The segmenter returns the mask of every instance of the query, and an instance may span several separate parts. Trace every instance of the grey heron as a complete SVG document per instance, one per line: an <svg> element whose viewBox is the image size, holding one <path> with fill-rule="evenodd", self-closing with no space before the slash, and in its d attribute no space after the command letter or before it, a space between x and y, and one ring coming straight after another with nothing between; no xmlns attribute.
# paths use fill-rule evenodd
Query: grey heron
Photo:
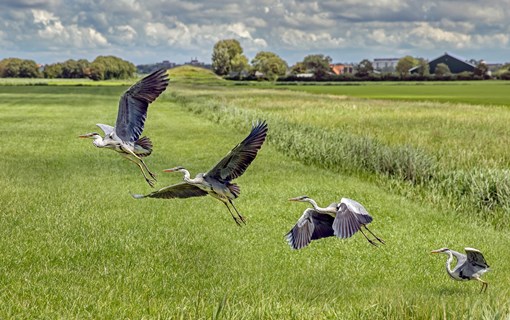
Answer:
<svg viewBox="0 0 510 320"><path fill-rule="evenodd" d="M87 133L78 137L83 138L89 138L94 139L93 144L99 148L107 148L118 152L122 156L136 164L140 169L145 179L152 188L156 179L154 174L150 171L142 158L152 154L152 141L147 137L140 137L143 130L149 104L153 102L166 88L169 82L168 74L166 69L159 69L145 77L130 87L120 98L117 119L114 127L104 124L96 124L105 133L103 138L98 132Z"/></svg>
<svg viewBox="0 0 510 320"><path fill-rule="evenodd" d="M443 248L430 252L435 254L440 253L447 254L448 258L446 262L446 269L451 278L459 281L476 280L482 283L481 292L486 291L489 284L481 279L482 275L489 270L489 266L486 261L482 253L477 249L466 247L465 251L467 255L461 253L447 248ZM455 266L452 270L450 265L455 255L457 262Z"/></svg>
<svg viewBox="0 0 510 320"><path fill-rule="evenodd" d="M208 194L224 203L236 223L241 227L241 222L245 223L245 220L234 205L232 201L240 195L240 190L239 186L231 181L242 175L254 159L265 140L268 129L266 122L262 121L253 125L250 134L240 143L235 147L211 169L205 173L198 173L192 180L188 170L181 166L176 167L169 169L165 169L164 172L180 172L184 174L183 182L162 188L146 195L136 194L131 194L135 199L145 198L185 198L209 195ZM237 216L236 218L230 208L229 203L235 211Z"/></svg>
<svg viewBox="0 0 510 320"><path fill-rule="evenodd" d="M361 204L353 200L343 197L339 203L332 203L325 208L319 207L313 199L305 195L289 199L291 201L307 202L311 204L313 208L307 208L295 225L286 235L286 239L292 249L300 249L307 246L311 241L327 237L334 236L341 238L348 238L354 235L359 230L372 245L377 246L376 242L368 237L363 231L363 228L375 237L376 240L383 244L385 242L365 226L370 223L373 219Z"/></svg>

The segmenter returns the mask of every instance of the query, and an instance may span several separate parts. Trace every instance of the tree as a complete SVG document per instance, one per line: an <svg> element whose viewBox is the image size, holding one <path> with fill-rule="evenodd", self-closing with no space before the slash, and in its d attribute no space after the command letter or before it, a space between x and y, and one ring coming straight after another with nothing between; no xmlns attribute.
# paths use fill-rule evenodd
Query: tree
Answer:
<svg viewBox="0 0 510 320"><path fill-rule="evenodd" d="M411 56L405 56L399 60L396 66L396 70L397 72L400 76L402 78L409 74L409 70L419 64L418 60L414 58Z"/></svg>
<svg viewBox="0 0 510 320"><path fill-rule="evenodd" d="M53 64L46 64L43 70L43 74L45 78L51 78L49 79L57 78L61 78L62 76L62 63L57 63Z"/></svg>
<svg viewBox="0 0 510 320"><path fill-rule="evenodd" d="M361 77L366 77L370 75L374 70L373 65L368 59L364 59L357 65L357 69L356 76Z"/></svg>
<svg viewBox="0 0 510 320"><path fill-rule="evenodd" d="M292 66L290 72L295 75L298 74L305 73L306 71L306 67L303 62L298 62Z"/></svg>
<svg viewBox="0 0 510 320"><path fill-rule="evenodd" d="M438 76L443 76L451 74L451 72L448 66L449 65L447 65L443 63L440 63L436 65L435 71L435 75Z"/></svg>
<svg viewBox="0 0 510 320"><path fill-rule="evenodd" d="M417 58L418 62L417 66L419 67L418 69L418 73L422 76L429 76L430 74L430 67L427 60L422 58Z"/></svg>
<svg viewBox="0 0 510 320"><path fill-rule="evenodd" d="M313 54L305 57L303 61L303 64L308 72L312 72L317 79L324 77L330 70L330 65L332 60L329 56L325 56L322 54Z"/></svg>
<svg viewBox="0 0 510 320"><path fill-rule="evenodd" d="M39 69L39 67L35 61L16 58L7 58L0 61L0 77L10 77L33 78L37 78L41 76Z"/></svg>
<svg viewBox="0 0 510 320"><path fill-rule="evenodd" d="M252 67L254 71L258 71L264 74L264 78L275 81L278 77L286 74L288 67L287 63L276 54L271 52L261 51L255 57L252 61Z"/></svg>
<svg viewBox="0 0 510 320"><path fill-rule="evenodd" d="M243 50L238 40L232 39L228 39L226 40L220 40L214 45L212 57L212 67L214 72L219 75L228 75L231 71L235 71L240 72L239 68L246 68L248 59L243 55Z"/></svg>
<svg viewBox="0 0 510 320"><path fill-rule="evenodd" d="M474 74L475 75L483 77L488 74L489 69L486 63L482 60L476 66L476 67L473 72Z"/></svg>
<svg viewBox="0 0 510 320"><path fill-rule="evenodd" d="M240 73L243 71L248 69L249 67L249 65L247 57L244 55L236 55L231 61L231 71L235 72Z"/></svg>
<svg viewBox="0 0 510 320"><path fill-rule="evenodd" d="M120 58L113 56L98 56L90 65L90 78L94 80L124 79L128 79L132 77L136 71L135 65L130 62L124 60Z"/></svg>

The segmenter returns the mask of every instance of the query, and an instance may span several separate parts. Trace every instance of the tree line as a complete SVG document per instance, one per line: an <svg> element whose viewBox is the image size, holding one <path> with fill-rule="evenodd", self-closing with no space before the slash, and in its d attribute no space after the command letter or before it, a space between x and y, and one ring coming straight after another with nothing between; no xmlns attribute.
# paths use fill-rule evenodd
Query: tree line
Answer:
<svg viewBox="0 0 510 320"><path fill-rule="evenodd" d="M114 56L98 56L91 62L85 59L74 60L70 59L66 61L42 66L38 65L35 61L31 60L15 58L7 58L0 61L0 77L19 78L47 78L51 79L58 78L89 78L94 80L126 79L131 78L135 75L136 69L135 65L130 62Z"/></svg>
<svg viewBox="0 0 510 320"><path fill-rule="evenodd" d="M307 55L303 60L289 67L286 61L274 53L266 51L259 52L252 60L250 65L239 42L235 39L219 40L214 46L212 56L212 68L215 73L228 79L245 80L298 81L350 81L357 80L380 81L389 80L393 81L404 80L475 80L488 78L488 66L482 61L469 61L476 66L473 72L463 72L459 74L452 74L447 65L441 63L436 66L434 74L430 73L427 59L405 56L399 60L393 72L376 72L371 61L365 59L354 65L354 72L336 75L332 72L331 67L332 61L331 57L321 54L315 54ZM510 64L506 64L495 74L495 78L510 80ZM417 66L417 74L410 74L409 70Z"/></svg>

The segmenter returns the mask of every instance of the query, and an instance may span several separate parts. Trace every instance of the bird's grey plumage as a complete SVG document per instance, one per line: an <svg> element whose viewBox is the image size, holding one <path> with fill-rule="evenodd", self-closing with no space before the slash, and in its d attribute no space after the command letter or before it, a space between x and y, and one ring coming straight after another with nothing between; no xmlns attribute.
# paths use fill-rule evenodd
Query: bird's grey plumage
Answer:
<svg viewBox="0 0 510 320"><path fill-rule="evenodd" d="M286 235L287 242L294 249L300 249L307 246L313 240L329 237L335 235L332 226L331 228L334 218L329 215L321 214L317 211L311 208L307 208L296 224Z"/></svg>
<svg viewBox="0 0 510 320"><path fill-rule="evenodd" d="M138 140L143 130L147 112L148 105L154 101L166 88L169 81L166 69L161 69L152 73L133 85L124 93L120 99L117 119L115 127L115 131L118 137L123 141L130 142L134 142Z"/></svg>
<svg viewBox="0 0 510 320"><path fill-rule="evenodd" d="M158 198L186 198L190 197L203 196L208 194L224 203L237 224L240 225L240 221L244 223L244 218L238 211L234 205L232 200L236 199L240 193L240 189L238 185L230 181L242 175L254 159L265 140L268 130L266 122L262 121L253 125L250 134L239 144L235 147L210 170L206 173L198 173L192 180L188 170L181 166L165 170L163 171L170 172L180 171L184 174L183 183L178 184L161 189L145 196L133 195L137 199L145 197ZM233 214L229 206L232 206L237 214L237 219Z"/></svg>
<svg viewBox="0 0 510 320"><path fill-rule="evenodd" d="M476 280L482 282L482 286L481 291L487 290L488 284L480 278L483 274L489 270L489 266L486 261L482 253L477 249L466 247L465 251L467 255L458 252L447 248L442 248L437 250L433 250L432 253L440 253L447 254L448 258L446 262L446 269L451 278L459 281ZM453 259L453 255L458 260L454 268L452 270L450 265Z"/></svg>
<svg viewBox="0 0 510 320"><path fill-rule="evenodd" d="M103 124L96 124L96 126L97 126L103 131L105 136L110 135L115 129L115 128L109 125Z"/></svg>
<svg viewBox="0 0 510 320"><path fill-rule="evenodd" d="M344 204L347 208L347 210L351 211L355 216L358 221L362 224L367 224L371 223L373 219L363 205L356 201L348 198L342 198L340 202L340 204Z"/></svg>
<svg viewBox="0 0 510 320"><path fill-rule="evenodd" d="M361 227L360 223L356 217L355 213L353 213L345 203L340 203L337 213L332 226L335 235L340 238L348 238L354 235Z"/></svg>
<svg viewBox="0 0 510 320"><path fill-rule="evenodd" d="M340 203L331 203L328 207L324 208L319 207L315 201L307 196L300 196L289 200L293 201L308 202L313 206L313 209L309 208L305 210L302 216L291 230L285 235L290 246L294 249L299 249L305 247L313 240L331 236L336 236L340 238L348 238L354 235L357 231L361 231L365 237L371 244L376 245L374 241L368 238L366 234L363 232L362 227L372 234L379 242L384 244L384 241L367 228L366 224L371 222L372 218L361 204L351 199L342 198ZM312 235L312 232L319 226L318 232Z"/></svg>
<svg viewBox="0 0 510 320"><path fill-rule="evenodd" d="M266 123L265 121L259 122L254 125L249 135L240 143L236 146L212 168L207 172L204 176L226 181L234 180L243 174L247 168L255 158L258 152L265 140L268 128Z"/></svg>
<svg viewBox="0 0 510 320"><path fill-rule="evenodd" d="M152 186L156 180L154 174L150 171L145 163L141 158L152 154L152 143L148 137L140 137L144 128L144 124L147 114L148 105L152 102L164 91L167 86L169 81L166 69L160 69L145 77L130 87L120 98L116 126L114 127L104 124L98 124L96 125L104 131L104 138L94 132L79 136L82 138L90 138L94 139L93 143L96 147L103 148L108 148L114 150L124 157L137 165L140 169L146 181Z"/></svg>

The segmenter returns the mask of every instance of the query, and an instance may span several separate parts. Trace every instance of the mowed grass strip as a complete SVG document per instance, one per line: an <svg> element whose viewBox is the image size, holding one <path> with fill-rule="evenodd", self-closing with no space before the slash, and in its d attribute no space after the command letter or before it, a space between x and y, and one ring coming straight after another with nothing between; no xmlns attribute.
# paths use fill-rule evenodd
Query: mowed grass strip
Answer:
<svg viewBox="0 0 510 320"><path fill-rule="evenodd" d="M109 88L95 92L93 88L48 88L46 93L27 86L24 91L5 95L0 103L1 133L5 138L2 143L0 181L0 244L0 318L207 318L220 317L242 319L323 318L364 319L385 318L488 318L509 314L508 296L509 268L508 233L497 231L484 225L393 194L369 182L299 163L277 152L271 144L264 145L257 158L238 182L243 190L235 205L249 220L244 228L237 227L223 205L213 198L162 200L153 199L133 200L128 192L150 192L137 167L111 151L94 148L89 140L78 140L78 134L97 130L95 123L114 124L119 94L126 88ZM249 132L251 123L237 124L238 130L220 126L186 112L163 96L149 110L145 133L153 140L155 151L147 160L149 167L158 173L158 188L178 182L182 176L161 173L164 168L183 165L195 173L210 168ZM286 201L290 197L305 194L313 197L323 206L344 196L357 199L375 216L371 229L387 241L386 245L375 249L359 234L348 240L329 238L314 242L306 249L292 252L283 238L307 206ZM444 271L445 257L431 256L429 251L444 246L459 250L468 245L482 250L493 270L484 277L490 284L487 294L479 295L479 284L453 282Z"/></svg>

